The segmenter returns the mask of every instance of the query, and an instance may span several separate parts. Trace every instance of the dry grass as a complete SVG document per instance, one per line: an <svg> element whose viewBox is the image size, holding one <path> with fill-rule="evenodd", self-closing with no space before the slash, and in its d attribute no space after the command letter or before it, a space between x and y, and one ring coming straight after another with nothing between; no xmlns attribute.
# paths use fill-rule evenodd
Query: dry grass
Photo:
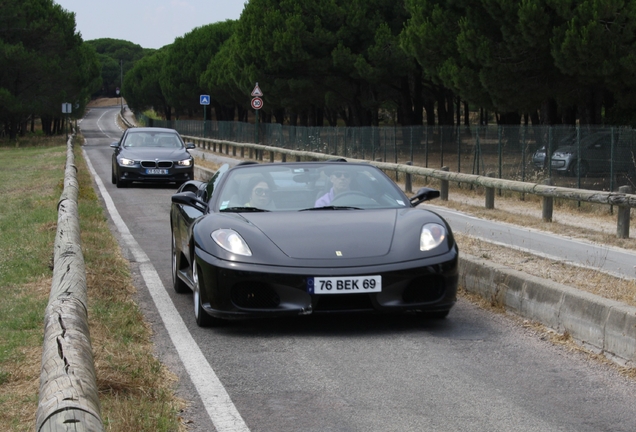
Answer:
<svg viewBox="0 0 636 432"><path fill-rule="evenodd" d="M42 354L42 328L17 328L14 335L2 335L2 346L7 347L7 343L11 348L12 354L0 364L1 377L0 378L0 423L8 428L2 430L23 431L33 430L35 423L35 413L37 409L40 374L40 362ZM43 278L15 288L20 291L13 294L17 296L29 296L42 305L46 304L51 283L51 279ZM17 332L21 333L18 337Z"/></svg>
<svg viewBox="0 0 636 432"><path fill-rule="evenodd" d="M121 255L119 246L111 232L92 185L92 181L83 161L76 152L76 160L79 170L82 246L85 257L89 298L89 320L103 420L107 431L168 431L185 430L185 426L180 422L179 413L184 407L184 402L174 396L175 375L168 371L154 355L151 329L145 322L142 313L134 301L136 293L129 270L129 262Z"/></svg>
<svg viewBox="0 0 636 432"><path fill-rule="evenodd" d="M57 215L56 207L61 191L60 179L64 171L65 150L61 146L65 138L41 138L44 146L36 146L37 137L19 137L15 142L0 141L0 164L13 169L0 170L0 194L2 198L2 209L0 213L0 287L2 291L2 300L0 304L0 423L4 430L33 430L38 399L42 342L42 319L51 284L51 260Z"/></svg>
<svg viewBox="0 0 636 432"><path fill-rule="evenodd" d="M44 146L37 146L35 137L26 146L21 140L19 148L28 147L27 151L15 149L14 145L0 147L0 159L9 160L21 176L6 172L0 173L0 191L7 211L0 214L0 278L2 282L3 300L0 304L0 422L2 431L30 431L34 429L38 398L42 341L42 320L52 282L50 269L57 218L57 202L61 193L66 149L63 136L55 144L43 137ZM135 302L135 291L129 270L129 262L121 255L119 247L111 232L92 185L92 180L77 146L76 163L80 187L79 204L82 248L86 266L89 304L89 321L105 431L186 431L179 414L185 403L174 396L175 377L153 354L152 334Z"/></svg>
<svg viewBox="0 0 636 432"><path fill-rule="evenodd" d="M449 201L435 200L434 204L458 210L481 218L499 221L549 232L564 236L586 240L595 243L632 250L636 250L636 240L633 236L627 239L616 238L616 214L610 213L609 207L584 203L579 207L578 202L561 200L555 204L554 221L550 223L544 222L541 217L541 202L539 197L526 195L523 200L518 194L509 194L495 197L495 210L484 209L484 196L478 191L455 188L449 192ZM636 306L636 280L618 278L593 270L570 265L494 244L466 235L455 233L461 252L486 259L532 275L567 285L632 306Z"/></svg>
<svg viewBox="0 0 636 432"><path fill-rule="evenodd" d="M111 98L101 97L103 98L98 98L90 101L88 105L87 104L87 108L96 107L106 107L117 106L121 105L122 102L120 98ZM126 104L125 98L122 104Z"/></svg>

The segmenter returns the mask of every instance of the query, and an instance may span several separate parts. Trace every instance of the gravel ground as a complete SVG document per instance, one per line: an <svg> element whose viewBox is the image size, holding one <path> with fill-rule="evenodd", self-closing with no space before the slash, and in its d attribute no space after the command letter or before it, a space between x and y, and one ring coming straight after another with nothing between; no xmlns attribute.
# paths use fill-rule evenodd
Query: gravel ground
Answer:
<svg viewBox="0 0 636 432"><path fill-rule="evenodd" d="M553 222L547 223L542 221L541 201L537 199L522 201L519 196L496 197L494 210L484 209L485 198L474 192L469 194L463 191L451 190L448 202L437 200L433 204L454 209L483 218L502 221L592 242L636 251L636 242L633 228L628 239L617 239L616 234L616 211L611 215L608 206L588 205L577 207L576 203L564 202L555 204ZM607 275L597 271L583 269L508 248L503 247L457 233L456 237L461 252L484 258L533 275L587 291L594 294L625 303L636 307L636 279L625 280Z"/></svg>

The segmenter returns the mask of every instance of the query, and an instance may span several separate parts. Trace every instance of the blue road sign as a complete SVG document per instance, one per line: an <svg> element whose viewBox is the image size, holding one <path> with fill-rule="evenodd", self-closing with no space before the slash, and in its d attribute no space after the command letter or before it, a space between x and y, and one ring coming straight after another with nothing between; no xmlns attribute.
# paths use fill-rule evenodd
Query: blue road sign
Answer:
<svg viewBox="0 0 636 432"><path fill-rule="evenodd" d="M203 105L209 105L210 103L210 96L208 95L200 95L200 104Z"/></svg>

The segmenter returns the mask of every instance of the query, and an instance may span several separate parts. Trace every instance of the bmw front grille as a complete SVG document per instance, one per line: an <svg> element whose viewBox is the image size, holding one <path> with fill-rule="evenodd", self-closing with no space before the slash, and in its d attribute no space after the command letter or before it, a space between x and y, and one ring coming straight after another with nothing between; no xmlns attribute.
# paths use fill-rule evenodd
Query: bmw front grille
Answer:
<svg viewBox="0 0 636 432"><path fill-rule="evenodd" d="M174 162L170 161L141 161L141 166L144 168L172 168Z"/></svg>

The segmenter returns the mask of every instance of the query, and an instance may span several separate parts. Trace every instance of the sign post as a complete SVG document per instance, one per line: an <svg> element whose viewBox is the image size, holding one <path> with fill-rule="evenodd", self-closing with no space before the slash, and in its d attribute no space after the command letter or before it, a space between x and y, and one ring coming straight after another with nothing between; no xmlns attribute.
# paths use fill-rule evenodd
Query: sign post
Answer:
<svg viewBox="0 0 636 432"><path fill-rule="evenodd" d="M204 111L203 119L204 129L203 133L204 139L206 136L206 129L207 121L206 123L207 117L207 107L210 103L210 95L200 95L200 104L203 105Z"/></svg>
<svg viewBox="0 0 636 432"><path fill-rule="evenodd" d="M62 113L65 114L65 125L66 141L68 141L68 116L72 111L72 107L71 103L63 103L62 106Z"/></svg>
<svg viewBox="0 0 636 432"><path fill-rule="evenodd" d="M253 98L251 102L251 106L255 111L255 144L259 144L259 111L263 105L263 100L260 98L264 95L257 82L251 94Z"/></svg>

